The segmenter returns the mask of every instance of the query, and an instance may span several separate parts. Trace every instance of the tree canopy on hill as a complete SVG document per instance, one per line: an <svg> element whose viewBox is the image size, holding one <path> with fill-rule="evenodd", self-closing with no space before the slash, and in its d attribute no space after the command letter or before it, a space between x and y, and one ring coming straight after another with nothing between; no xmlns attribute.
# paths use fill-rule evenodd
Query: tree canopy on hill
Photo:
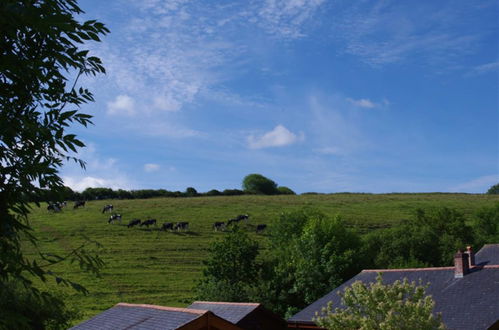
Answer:
<svg viewBox="0 0 499 330"><path fill-rule="evenodd" d="M488 189L487 194L499 194L499 183L497 184L496 184L492 186Z"/></svg>
<svg viewBox="0 0 499 330"><path fill-rule="evenodd" d="M257 194L271 195L278 194L277 185L273 180L267 178L260 174L249 174L243 179L242 186L243 189L246 193Z"/></svg>
<svg viewBox="0 0 499 330"><path fill-rule="evenodd" d="M84 13L74 0L55 0L33 1L5 0L0 2L0 161L0 269L0 311L8 310L9 317L0 317L0 328L43 328L48 326L67 327L63 303L53 294L37 290L33 285L33 277L46 281L48 277L84 292L84 288L51 272L49 267L66 259L40 252L41 263L25 258L21 246L21 238L27 239L36 247L37 240L27 219L30 209L29 201L42 199L47 190L54 193L64 191L64 186L58 172L65 161L74 160L84 167L84 162L72 155L85 144L67 129L74 123L87 127L92 116L79 112L81 105L93 101L93 94L85 88L77 86L79 77L83 75L92 76L106 72L99 58L89 55L89 51L80 48L85 41L100 41L99 35L105 35L110 31L100 22L93 20L80 23L73 17ZM88 270L96 271L101 262L98 257L87 254L80 248L71 252L68 257ZM34 309L32 303L43 310L38 313L26 313ZM11 296L15 301L2 299Z"/></svg>

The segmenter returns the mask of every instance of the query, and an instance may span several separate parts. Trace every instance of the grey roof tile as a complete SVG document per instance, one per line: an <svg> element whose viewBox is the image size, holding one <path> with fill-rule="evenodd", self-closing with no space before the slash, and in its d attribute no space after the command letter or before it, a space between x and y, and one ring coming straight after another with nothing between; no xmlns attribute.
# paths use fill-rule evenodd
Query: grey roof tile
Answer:
<svg viewBox="0 0 499 330"><path fill-rule="evenodd" d="M172 308L150 305L139 305L125 304L121 303L105 311L91 319L84 322L72 328L80 330L86 329L113 330L125 329L142 330L151 330L159 329L166 330L175 329L203 315L206 311L189 310L178 308Z"/></svg>
<svg viewBox="0 0 499 330"><path fill-rule="evenodd" d="M475 260L476 264L498 265L499 265L499 244L485 244L475 255Z"/></svg>
<svg viewBox="0 0 499 330"><path fill-rule="evenodd" d="M236 324L249 314L261 305L257 303L237 303L215 302L197 301L186 308L192 308L197 309L208 310L212 312L216 315L229 321Z"/></svg>

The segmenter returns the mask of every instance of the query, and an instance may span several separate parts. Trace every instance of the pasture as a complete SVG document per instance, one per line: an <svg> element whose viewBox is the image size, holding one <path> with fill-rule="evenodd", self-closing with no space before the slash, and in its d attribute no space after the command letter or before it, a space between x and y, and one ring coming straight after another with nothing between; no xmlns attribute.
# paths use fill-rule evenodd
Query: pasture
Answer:
<svg viewBox="0 0 499 330"><path fill-rule="evenodd" d="M68 302L82 312L81 318L86 319L120 302L157 304L171 306L187 306L193 299L193 288L201 273L203 260L207 255L210 242L225 235L223 231L213 231L213 224L218 221L226 221L240 214L249 214L249 223L241 225L265 247L265 231L259 235L255 232L258 224L266 224L271 228L273 219L277 218L281 212L311 207L330 215L341 214L348 224L362 232L386 226L411 217L417 208L426 209L443 206L452 207L470 216L481 207L493 205L499 201L499 195L441 194L329 194L331 195L226 196L183 198L162 198L138 200L110 200L88 201L84 207L73 209L73 202L68 202L68 206L58 213L48 212L46 204L33 210L30 220L40 241L40 251L62 254L80 245L82 234L104 245L99 254L106 263L100 278L79 271L76 265L57 265L54 270L66 277L85 286L91 292L87 297L51 283L39 285L65 293ZM174 222L189 221L189 230L175 232L158 230L164 222ZM123 223L108 224L110 213L102 214L102 208L111 203L115 211L123 216ZM145 220L149 218L157 219L157 226L127 228L127 224L134 218ZM33 249L26 245L27 256L34 256Z"/></svg>

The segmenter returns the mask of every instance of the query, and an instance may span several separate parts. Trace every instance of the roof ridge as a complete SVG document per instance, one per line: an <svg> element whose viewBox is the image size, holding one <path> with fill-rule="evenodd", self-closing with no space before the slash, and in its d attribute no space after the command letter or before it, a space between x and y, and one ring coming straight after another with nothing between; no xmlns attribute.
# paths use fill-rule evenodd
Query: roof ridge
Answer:
<svg viewBox="0 0 499 330"><path fill-rule="evenodd" d="M238 305L254 306L258 306L262 304L259 303L255 303L241 302L222 302L204 301L195 301L190 305L197 303L217 304L221 304Z"/></svg>
<svg viewBox="0 0 499 330"><path fill-rule="evenodd" d="M184 312L193 314L197 314L201 315L206 313L210 311L206 310L196 309L189 308L185 308L173 307L154 305L146 304L137 304L123 303L119 303L114 306L130 307L134 307L145 308L162 310L167 311L180 312Z"/></svg>
<svg viewBox="0 0 499 330"><path fill-rule="evenodd" d="M365 269L360 272L391 272L410 271L426 271L431 270L429 271L442 270L451 270L455 268L454 266L448 266L444 267L436 267L416 268L407 268L387 269Z"/></svg>
<svg viewBox="0 0 499 330"><path fill-rule="evenodd" d="M499 265L497 265L493 264L495 265L491 265L475 266L476 267L488 269L492 269L499 268Z"/></svg>

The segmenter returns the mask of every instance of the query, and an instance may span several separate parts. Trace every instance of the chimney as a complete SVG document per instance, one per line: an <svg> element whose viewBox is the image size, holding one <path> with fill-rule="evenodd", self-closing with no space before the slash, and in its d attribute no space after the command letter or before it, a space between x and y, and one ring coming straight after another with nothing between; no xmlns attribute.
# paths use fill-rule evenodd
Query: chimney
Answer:
<svg viewBox="0 0 499 330"><path fill-rule="evenodd" d="M461 278L469 272L469 261L468 254L464 253L460 250L458 250L458 251L454 256L455 274L455 278Z"/></svg>
<svg viewBox="0 0 499 330"><path fill-rule="evenodd" d="M475 255L473 249L472 251L472 246L468 245L467 248L466 254L467 254L469 262L469 269L472 269L475 265Z"/></svg>

